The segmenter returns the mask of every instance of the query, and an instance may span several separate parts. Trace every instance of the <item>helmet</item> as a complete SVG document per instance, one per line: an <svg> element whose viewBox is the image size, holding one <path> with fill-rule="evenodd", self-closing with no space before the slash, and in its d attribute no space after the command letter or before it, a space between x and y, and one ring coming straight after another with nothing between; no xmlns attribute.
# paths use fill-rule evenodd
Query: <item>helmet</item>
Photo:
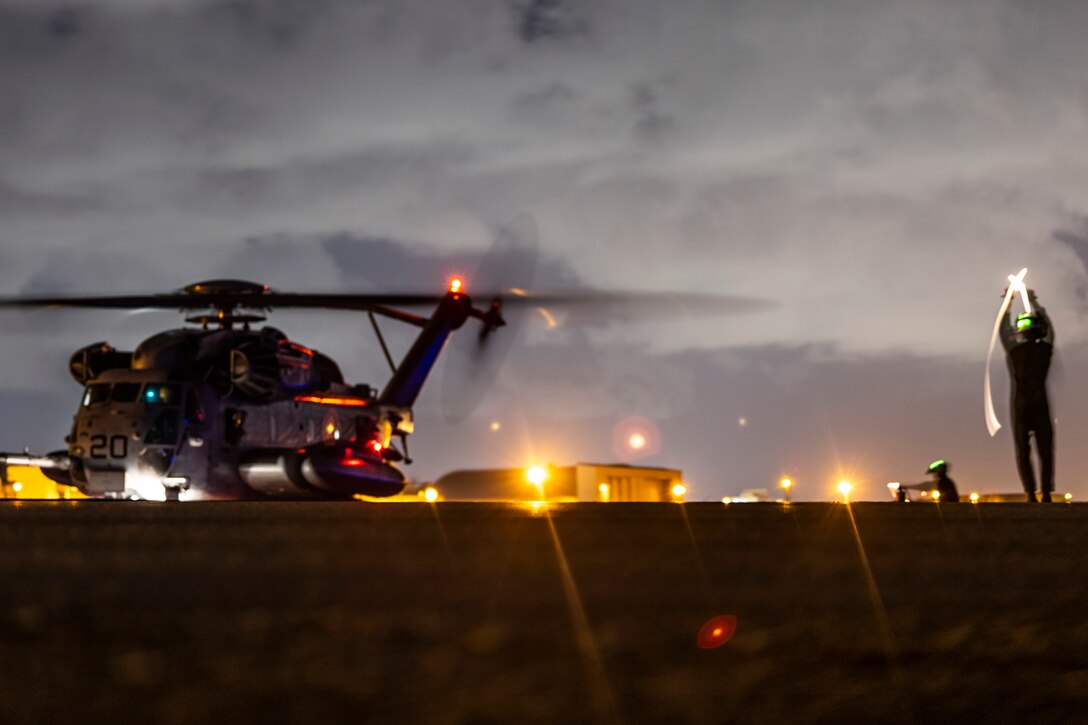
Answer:
<svg viewBox="0 0 1088 725"><path fill-rule="evenodd" d="M930 464L927 469L927 473L931 474L940 473L946 471L949 467L948 463L942 459L937 459Z"/></svg>
<svg viewBox="0 0 1088 725"><path fill-rule="evenodd" d="M1045 319L1032 314L1024 313L1017 316L1016 323L1017 332L1031 339L1040 339L1046 336L1047 332L1047 325Z"/></svg>

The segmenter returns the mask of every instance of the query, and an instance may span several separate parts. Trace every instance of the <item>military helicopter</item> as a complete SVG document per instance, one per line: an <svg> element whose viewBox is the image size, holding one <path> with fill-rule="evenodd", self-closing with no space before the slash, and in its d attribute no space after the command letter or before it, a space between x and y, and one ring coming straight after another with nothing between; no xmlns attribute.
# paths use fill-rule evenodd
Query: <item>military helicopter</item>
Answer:
<svg viewBox="0 0 1088 725"><path fill-rule="evenodd" d="M413 430L412 407L448 336L472 317L481 321L484 338L504 324L498 299L486 309L476 308L456 277L441 297L406 295L306 295L277 293L260 284L238 280L213 280L192 284L173 294L115 297L45 298L18 301L22 304L125 308L172 308L191 313L185 321L197 325L154 334L130 351L119 351L103 341L75 351L68 365L72 377L86 388L64 452L42 456L0 455L7 464L37 465L54 480L92 496L159 499L314 498L344 498L359 494L379 497L397 494L406 486L403 473L393 464L407 459L407 437ZM276 327L254 327L265 320L262 311L288 307L363 310L423 328L381 393L367 385L346 385L338 365L328 356L291 340ZM437 304L429 319L390 307Z"/></svg>
<svg viewBox="0 0 1088 725"><path fill-rule="evenodd" d="M406 488L406 477L397 464L410 462L407 439L414 429L412 408L449 337L471 319L480 322L476 345L483 350L496 331L505 325L504 304L520 309L546 304L625 302L635 297L624 293L531 294L517 287L493 296L486 307L475 306L462 279L454 277L443 294L297 294L274 291L266 285L231 278L198 282L168 294L111 296L11 298L0 300L0 307L72 307L114 309L174 309L186 313L189 326L157 333L127 352L100 341L77 350L69 361L69 373L85 390L64 450L44 455L0 452L0 464L39 466L48 477L92 497L154 500L339 499L394 496ZM393 374L380 391L366 384L347 384L336 361L263 323L269 310L309 308L366 312ZM379 316L422 328L399 365L395 365L377 321ZM752 305L749 299L711 295L667 295L670 302L705 304ZM400 308L434 306L428 318ZM664 295L636 295L659 308ZM463 384L471 388L489 375L478 375Z"/></svg>

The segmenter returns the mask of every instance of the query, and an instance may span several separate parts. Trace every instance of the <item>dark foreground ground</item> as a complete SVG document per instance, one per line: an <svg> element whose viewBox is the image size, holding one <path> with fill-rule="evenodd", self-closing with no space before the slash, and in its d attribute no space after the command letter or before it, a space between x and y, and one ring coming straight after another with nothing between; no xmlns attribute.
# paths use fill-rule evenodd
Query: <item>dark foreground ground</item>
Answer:
<svg viewBox="0 0 1088 725"><path fill-rule="evenodd" d="M927 723L939 716L997 722L1071 722L1088 718L1088 506L856 504L852 508L861 545L844 505L570 504L540 515L510 504L274 504L0 503L0 722L112 722L351 721L463 723L518 722L840 722L844 720ZM719 613L737 616L736 635L720 649L699 649L695 640L702 623Z"/></svg>

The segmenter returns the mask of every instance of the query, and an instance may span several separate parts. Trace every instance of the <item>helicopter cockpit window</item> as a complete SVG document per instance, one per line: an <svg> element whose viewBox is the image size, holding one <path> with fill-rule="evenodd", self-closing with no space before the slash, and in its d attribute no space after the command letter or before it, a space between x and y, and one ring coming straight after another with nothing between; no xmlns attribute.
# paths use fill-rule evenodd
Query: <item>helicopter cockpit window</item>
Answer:
<svg viewBox="0 0 1088 725"><path fill-rule="evenodd" d="M96 383L87 386L83 402L85 407L103 403L109 399L111 385L108 383Z"/></svg>
<svg viewBox="0 0 1088 725"><path fill-rule="evenodd" d="M180 397L180 386L173 384L149 384L145 386L141 399L145 404L152 405L177 405Z"/></svg>
<svg viewBox="0 0 1088 725"><path fill-rule="evenodd" d="M278 346L277 354L280 381L284 386L294 389L302 388L310 384L314 377L314 371L312 366L314 355L312 350L281 340Z"/></svg>
<svg viewBox="0 0 1088 725"><path fill-rule="evenodd" d="M128 403L135 402L138 396L141 386L137 383L118 383L113 386L112 401L116 403Z"/></svg>
<svg viewBox="0 0 1088 725"><path fill-rule="evenodd" d="M167 444L171 445L176 443L179 435L179 412L177 408L163 408L156 416L148 430L144 442L148 444Z"/></svg>

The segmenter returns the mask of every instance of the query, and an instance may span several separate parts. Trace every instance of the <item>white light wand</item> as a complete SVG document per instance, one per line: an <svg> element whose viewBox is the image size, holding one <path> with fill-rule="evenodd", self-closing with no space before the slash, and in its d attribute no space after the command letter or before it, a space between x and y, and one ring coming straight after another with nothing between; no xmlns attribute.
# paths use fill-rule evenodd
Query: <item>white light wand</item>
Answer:
<svg viewBox="0 0 1088 725"><path fill-rule="evenodd" d="M995 413L992 399L990 371L993 352L997 342L1001 323L1015 294L1019 293L1023 302L1026 314L1031 314L1031 306L1026 286L1023 281L1028 269L1024 268L1016 275L1009 275L1009 285L995 321L988 351L984 380L984 413L988 430L992 438L1002 427Z"/></svg>

